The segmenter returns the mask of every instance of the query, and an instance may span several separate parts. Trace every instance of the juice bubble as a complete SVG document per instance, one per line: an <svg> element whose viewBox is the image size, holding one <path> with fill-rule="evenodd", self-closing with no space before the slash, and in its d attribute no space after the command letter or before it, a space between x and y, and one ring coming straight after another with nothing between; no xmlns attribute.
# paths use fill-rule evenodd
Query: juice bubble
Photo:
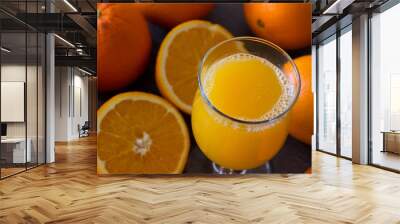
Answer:
<svg viewBox="0 0 400 224"><path fill-rule="evenodd" d="M237 119L243 121L248 121L252 122L263 121L269 120L274 118L285 112L288 108L290 104L290 100L293 95L293 86L281 70L269 61L261 57L246 53L238 53L227 57L220 60L211 65L205 75L203 82L202 81L204 93L208 96L213 89L214 85L215 76L217 69L223 65L228 62L237 61L256 60L267 66L273 70L278 79L281 86L282 92L278 100L272 108L264 114L256 119L252 119L241 117L234 117ZM228 113L227 116L231 117ZM240 86L237 87L240 89ZM245 76L242 77L245 78Z"/></svg>

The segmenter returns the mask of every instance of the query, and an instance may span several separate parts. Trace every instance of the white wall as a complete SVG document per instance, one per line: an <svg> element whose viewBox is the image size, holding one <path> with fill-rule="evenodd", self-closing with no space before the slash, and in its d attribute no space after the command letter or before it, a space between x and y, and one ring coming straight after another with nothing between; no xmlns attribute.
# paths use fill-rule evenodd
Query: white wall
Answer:
<svg viewBox="0 0 400 224"><path fill-rule="evenodd" d="M11 64L3 64L1 67L1 81L10 82L24 82L26 86L26 108L25 105L21 108L24 114L26 109L27 120L22 122L6 122L7 126L7 137L12 138L25 138L25 134L29 140L31 151L32 161L36 163L36 158L40 158L38 162L43 163L44 161L44 150L45 145L44 138L45 131L44 130L45 123L44 116L44 84L43 80L44 76L41 66L31 65L25 66L25 64L20 64L15 63ZM11 108L2 107L1 110L11 110ZM40 156L36 156L38 152ZM3 95L2 97L8 97Z"/></svg>
<svg viewBox="0 0 400 224"><path fill-rule="evenodd" d="M26 68L28 76L31 74L36 74L36 67L32 66L25 67L25 65L15 64L5 64L1 66L1 81L11 81L26 82L25 78L26 74ZM25 122L10 122L12 123L7 122L7 137L25 137ZM33 98L37 99L36 98L36 89L28 88L27 97L28 97L27 102L34 102ZM28 114L28 122L35 120L36 123L36 115L35 113L33 118L29 117L29 116L34 114L29 113ZM32 78L28 77L30 84L36 85L36 82L31 84ZM1 108L2 110L6 110L8 108ZM35 91L31 93L29 90ZM32 125L28 125L28 127L32 127ZM36 103L34 106L36 107Z"/></svg>
<svg viewBox="0 0 400 224"><path fill-rule="evenodd" d="M18 81L25 82L25 64L23 65L14 64L10 64L8 65L2 65L1 68L1 81ZM7 123L7 137L25 137L25 123L23 122L18 122L14 123ZM7 108L1 108L3 110Z"/></svg>
<svg viewBox="0 0 400 224"><path fill-rule="evenodd" d="M68 126L69 108L69 98L68 94L69 90L68 91L70 81L69 68L65 67L56 67L55 70L55 141L68 141L68 132L69 124Z"/></svg>
<svg viewBox="0 0 400 224"><path fill-rule="evenodd" d="M74 107L75 113L73 113L72 126L72 136L77 137L79 133L77 128L78 124L83 125L85 121L88 121L88 80L87 76L83 77L81 73L76 74L77 69L76 71L75 69L74 81L73 86L74 84L74 92L75 96L73 96L75 101L75 105ZM80 91L80 93L77 92Z"/></svg>
<svg viewBox="0 0 400 224"><path fill-rule="evenodd" d="M21 81L25 82L25 63L24 65L12 64L6 64L1 66L1 75L2 81Z"/></svg>
<svg viewBox="0 0 400 224"><path fill-rule="evenodd" d="M83 125L88 119L88 78L76 68L66 67L56 67L56 76L55 107L55 141L70 141L79 137L78 128L78 124ZM81 106L81 112L80 114L79 106Z"/></svg>

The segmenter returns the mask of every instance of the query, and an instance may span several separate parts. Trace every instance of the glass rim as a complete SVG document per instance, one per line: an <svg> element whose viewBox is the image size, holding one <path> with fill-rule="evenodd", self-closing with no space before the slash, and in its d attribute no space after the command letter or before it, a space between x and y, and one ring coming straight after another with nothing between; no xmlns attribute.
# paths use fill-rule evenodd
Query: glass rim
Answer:
<svg viewBox="0 0 400 224"><path fill-rule="evenodd" d="M202 58L201 62L199 65L197 79L198 77L198 83L201 96L206 102L209 107L215 112L225 118L234 122L251 125L272 123L287 114L292 108L297 101L300 94L301 86L301 80L299 72L296 65L293 60L288 53L281 48L277 45L267 40L255 37L247 36L241 36L239 37L234 37L223 41L215 45L209 49L207 51ZM287 58L290 63L294 68L295 76L299 84L295 94L287 108L281 112L277 115L267 119L251 121L247 120L243 120L238 118L233 117L221 111L215 106L213 104L209 99L207 95L204 90L201 79L202 70L204 66L206 60L211 53L220 46L233 41L251 41L261 43L265 45L268 45L272 47Z"/></svg>

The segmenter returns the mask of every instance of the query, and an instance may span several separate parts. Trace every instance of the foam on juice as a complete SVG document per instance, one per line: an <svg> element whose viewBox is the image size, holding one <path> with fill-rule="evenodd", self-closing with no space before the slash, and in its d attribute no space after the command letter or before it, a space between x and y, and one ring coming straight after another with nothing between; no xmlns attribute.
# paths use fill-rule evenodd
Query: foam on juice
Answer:
<svg viewBox="0 0 400 224"><path fill-rule="evenodd" d="M276 117L284 112L288 108L293 92L293 87L291 83L287 79L287 78L279 68L274 65L269 61L263 58L253 55L245 53L238 53L222 59L219 61L211 65L204 77L203 86L204 91L207 97L214 87L214 82L216 71L219 68L223 65L228 62L237 61L254 60L255 59L272 69L277 77L281 86L282 92L278 100L272 108L263 115L256 119L252 119L241 117L233 117L243 121L262 121L271 119ZM240 86L237 88L240 89ZM232 116L227 114L225 115ZM245 76L242 77L245 78Z"/></svg>

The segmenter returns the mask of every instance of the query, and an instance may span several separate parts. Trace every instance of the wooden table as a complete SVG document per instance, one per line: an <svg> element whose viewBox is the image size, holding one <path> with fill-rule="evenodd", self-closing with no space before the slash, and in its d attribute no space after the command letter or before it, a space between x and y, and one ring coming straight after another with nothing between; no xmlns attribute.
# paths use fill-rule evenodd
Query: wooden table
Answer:
<svg viewBox="0 0 400 224"><path fill-rule="evenodd" d="M383 134L383 148L382 152L390 152L398 154L400 154L400 131L384 131L380 132Z"/></svg>

